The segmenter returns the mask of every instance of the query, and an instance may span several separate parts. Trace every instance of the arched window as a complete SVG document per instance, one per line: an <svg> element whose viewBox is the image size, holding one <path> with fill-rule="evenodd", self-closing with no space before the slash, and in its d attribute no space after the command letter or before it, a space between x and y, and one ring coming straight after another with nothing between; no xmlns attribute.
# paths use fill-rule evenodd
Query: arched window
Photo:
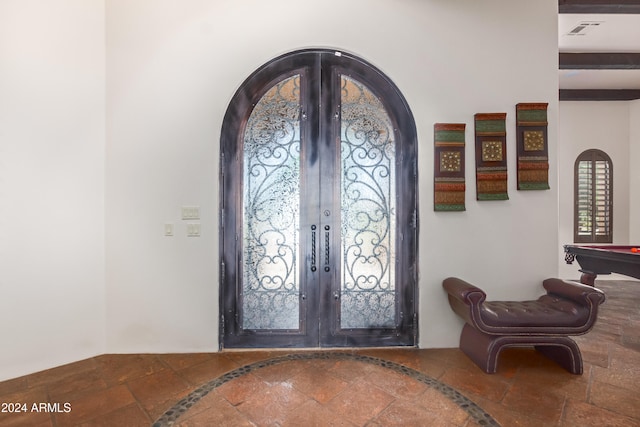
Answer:
<svg viewBox="0 0 640 427"><path fill-rule="evenodd" d="M223 347L299 347L416 345L417 332L417 224L416 131L412 113L397 87L378 69L351 54L321 48L288 53L264 65L247 78L229 104L221 135L221 313L221 342Z"/></svg>
<svg viewBox="0 0 640 427"><path fill-rule="evenodd" d="M574 199L575 208L574 212L574 243L611 243L613 234L612 228L613 212L613 166L610 158L605 152L595 149L589 149L580 154L576 160L574 169L575 173L574 182L575 182Z"/></svg>

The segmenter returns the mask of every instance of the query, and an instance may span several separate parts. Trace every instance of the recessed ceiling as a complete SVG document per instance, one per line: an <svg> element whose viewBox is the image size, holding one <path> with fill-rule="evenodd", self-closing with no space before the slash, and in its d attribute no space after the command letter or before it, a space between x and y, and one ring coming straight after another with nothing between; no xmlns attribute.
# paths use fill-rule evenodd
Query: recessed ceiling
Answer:
<svg viewBox="0 0 640 427"><path fill-rule="evenodd" d="M640 14L636 13L632 14L608 13L597 14L583 13L560 13L558 21L558 44L560 53L640 53ZM607 64L601 64L597 67L584 67L584 69L563 69L568 67L560 60L559 84L560 90L640 90L640 65L634 63L624 69L607 69Z"/></svg>
<svg viewBox="0 0 640 427"><path fill-rule="evenodd" d="M640 89L640 70L559 70L560 89L604 89L611 90L634 89Z"/></svg>
<svg viewBox="0 0 640 427"><path fill-rule="evenodd" d="M558 24L559 32L559 52L640 52L640 15L602 14L559 14ZM584 29L576 34L571 32L578 27L582 27L581 23L587 23Z"/></svg>

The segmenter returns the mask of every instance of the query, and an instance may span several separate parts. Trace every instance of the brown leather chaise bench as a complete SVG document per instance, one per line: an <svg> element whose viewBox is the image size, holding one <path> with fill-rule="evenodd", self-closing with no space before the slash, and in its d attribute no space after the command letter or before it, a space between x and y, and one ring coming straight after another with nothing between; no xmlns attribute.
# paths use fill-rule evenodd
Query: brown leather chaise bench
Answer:
<svg viewBox="0 0 640 427"><path fill-rule="evenodd" d="M443 286L447 293L452 310L466 321L460 337L460 349L487 373L495 373L499 354L504 347L517 346L531 346L573 374L583 374L582 358L578 346L569 336L583 334L589 331L595 323L599 305L605 301L605 294L596 288L578 283L554 278L544 280L543 285L548 293L534 301L485 301L487 295L481 289L458 278L448 278L443 281Z"/></svg>

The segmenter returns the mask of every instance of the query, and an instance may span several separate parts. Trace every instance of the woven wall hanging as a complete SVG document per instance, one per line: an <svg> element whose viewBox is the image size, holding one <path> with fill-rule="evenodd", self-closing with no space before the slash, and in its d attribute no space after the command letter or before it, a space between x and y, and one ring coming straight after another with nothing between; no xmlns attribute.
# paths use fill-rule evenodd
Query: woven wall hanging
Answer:
<svg viewBox="0 0 640 427"><path fill-rule="evenodd" d="M547 111L548 103L518 103L516 107L516 121L518 166L517 183L518 190L544 190L549 189L548 176L549 164L548 160Z"/></svg>
<svg viewBox="0 0 640 427"><path fill-rule="evenodd" d="M476 176L477 200L508 200L507 181L506 123L506 113L479 113L474 116L475 122Z"/></svg>
<svg viewBox="0 0 640 427"><path fill-rule="evenodd" d="M465 211L465 130L466 124L435 123L434 128L434 211Z"/></svg>

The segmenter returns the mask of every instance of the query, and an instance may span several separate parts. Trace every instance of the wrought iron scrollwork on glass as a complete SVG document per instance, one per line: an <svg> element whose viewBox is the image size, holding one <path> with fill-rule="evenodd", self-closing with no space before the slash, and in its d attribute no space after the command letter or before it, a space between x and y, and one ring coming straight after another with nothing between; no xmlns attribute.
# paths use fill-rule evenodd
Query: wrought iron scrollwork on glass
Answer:
<svg viewBox="0 0 640 427"><path fill-rule="evenodd" d="M273 86L258 102L250 116L245 129L243 145L243 247L242 328L254 330L277 329L299 329L300 288L298 272L300 189L300 75L294 75Z"/></svg>
<svg viewBox="0 0 640 427"><path fill-rule="evenodd" d="M394 327L396 323L395 252L394 244L396 223L395 206L396 200L395 161L395 146L393 126L383 104L368 88L356 80L342 75L341 82L341 198L342 207L341 254L342 262L341 307L341 328Z"/></svg>

